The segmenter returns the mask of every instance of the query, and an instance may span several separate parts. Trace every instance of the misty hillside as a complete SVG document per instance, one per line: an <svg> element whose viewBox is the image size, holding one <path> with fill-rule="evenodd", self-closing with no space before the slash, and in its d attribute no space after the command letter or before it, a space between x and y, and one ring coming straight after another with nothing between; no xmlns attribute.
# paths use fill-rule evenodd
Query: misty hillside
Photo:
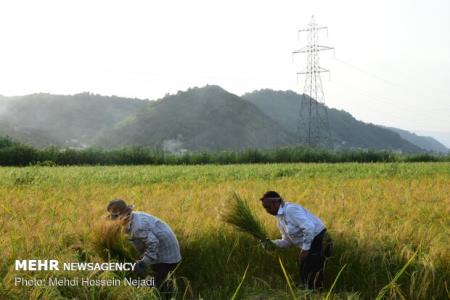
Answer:
<svg viewBox="0 0 450 300"><path fill-rule="evenodd" d="M44 131L38 128L24 128L10 124L1 119L0 120L0 137L9 136L20 142L25 144L32 145L38 148L43 148L47 147L51 145L61 145L58 139L49 136L47 131Z"/></svg>
<svg viewBox="0 0 450 300"><path fill-rule="evenodd" d="M354 148L381 149L400 150L406 152L419 152L424 150L418 146L406 140L401 138L399 134L388 129L356 120L353 116L343 110L328 109L328 116L334 145L338 148ZM302 96L291 91L275 91L266 89L257 91L243 95L242 98L256 105L265 113L280 124L286 130L292 134L295 134L298 124L298 119L300 107L300 101L307 101Z"/></svg>
<svg viewBox="0 0 450 300"><path fill-rule="evenodd" d="M17 97L0 97L0 135L10 135L23 142L39 147L44 147L50 145L80 147L93 144L96 138L103 129L110 128L128 116L146 105L148 101L115 97L108 97L84 93L71 96L55 95L41 93Z"/></svg>
<svg viewBox="0 0 450 300"><path fill-rule="evenodd" d="M396 128L390 127L386 127L389 129L393 131L398 133L402 138L428 151L442 153L450 153L450 149L449 149L444 145L435 139L431 137L425 136L420 136L408 131Z"/></svg>
<svg viewBox="0 0 450 300"><path fill-rule="evenodd" d="M228 92L217 86L207 86L202 88L193 88L175 95L170 95L153 103L120 123L111 130L105 133L103 137L99 139L99 144L106 147L116 147L126 145L141 145L153 147L162 147L167 150L178 151L183 149L196 150L240 149L251 148L272 148L293 144L294 138L272 120L266 116L254 105Z"/></svg>
<svg viewBox="0 0 450 300"><path fill-rule="evenodd" d="M261 90L246 94L241 97L231 94L217 86L207 86L200 88L194 88L154 101L101 96L88 93L83 93L70 96L39 94L17 97L0 97L0 136L8 135L22 142L38 147L53 145L64 147L100 146L109 148L137 145L173 151L260 148L271 148L296 144L295 135L297 127L299 109L302 96L291 91ZM358 121L347 112L334 109L328 110L334 145L338 149L351 149L355 148L400 150L406 152L443 151L442 145L433 139Z"/></svg>

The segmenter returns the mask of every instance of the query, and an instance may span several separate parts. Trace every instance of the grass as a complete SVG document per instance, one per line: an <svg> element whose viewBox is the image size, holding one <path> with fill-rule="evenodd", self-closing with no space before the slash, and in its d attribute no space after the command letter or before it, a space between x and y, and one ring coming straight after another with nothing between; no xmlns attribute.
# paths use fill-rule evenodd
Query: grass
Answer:
<svg viewBox="0 0 450 300"><path fill-rule="evenodd" d="M384 299L447 299L450 282L450 231L450 163L389 164L295 164L208 166L128 167L55 167L0 168L0 299L150 299L154 296L147 290L125 287L23 287L14 285L14 277L46 278L50 276L67 277L119 277L123 275L115 272L92 273L88 272L19 272L14 270L14 260L19 258L56 259L63 262L90 261L105 261L110 259L98 244L103 231L115 236L115 230L101 229L109 200L120 197L135 205L138 210L143 210L163 219L173 228L180 242L183 261L176 273L180 299L230 299L239 287L236 299L292 299L292 295L278 261L280 255L297 299L374 299L383 291ZM334 254L326 264L325 293L313 294L296 288L294 284L299 282L295 249L270 253L265 252L249 234L237 234L236 230L222 221L221 212L231 207L229 196L234 190L244 199L256 219L260 221L269 238L279 238L276 220L265 212L257 199L267 190L278 190L286 200L300 203L324 220L334 242Z"/></svg>
<svg viewBox="0 0 450 300"><path fill-rule="evenodd" d="M236 299L240 289L245 279L249 266L248 264L245 270L241 280L238 286L233 294L230 299L230 300L234 300Z"/></svg>
<svg viewBox="0 0 450 300"><path fill-rule="evenodd" d="M284 266L280 257L278 257L278 260L281 268L283 272L283 274L286 280L287 284L289 288L289 290L292 296L292 299L297 300L297 297L295 293L293 288L293 284L291 283L291 279L288 274Z"/></svg>
<svg viewBox="0 0 450 300"><path fill-rule="evenodd" d="M386 293L391 289L396 287L396 283L406 270L408 266L412 263L418 252L417 250L414 254L402 268L386 286L382 288L376 297L375 300L382 300L385 296ZM400 293L399 297L403 297L404 296Z"/></svg>
<svg viewBox="0 0 450 300"><path fill-rule="evenodd" d="M331 299L330 298L330 297L337 282L339 278L346 266L346 264L344 264L341 269L338 273L330 288L325 297L325 300Z"/></svg>

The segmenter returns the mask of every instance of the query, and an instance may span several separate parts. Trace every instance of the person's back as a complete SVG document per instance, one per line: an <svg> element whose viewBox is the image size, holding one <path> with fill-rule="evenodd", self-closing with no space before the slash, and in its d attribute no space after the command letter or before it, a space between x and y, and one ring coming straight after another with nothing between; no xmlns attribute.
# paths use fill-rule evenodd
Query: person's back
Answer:
<svg viewBox="0 0 450 300"><path fill-rule="evenodd" d="M310 244L304 245L304 240L310 241L323 230L325 229L325 226L321 220L301 205L291 202L283 201L277 213L278 226L284 235L285 239L284 241L279 240L273 241L281 248L289 246L292 244L299 246L301 248L307 248L309 251ZM307 236L309 233L310 237Z"/></svg>
<svg viewBox="0 0 450 300"><path fill-rule="evenodd" d="M157 255L148 258L148 262L152 264L163 263L169 263L167 264L178 263L181 259L180 249L178 241L170 226L160 219L144 212L137 211L131 213L130 223L128 229L130 235L130 239L133 243L138 252L145 255L149 245L149 242L157 241L157 244L152 253Z"/></svg>

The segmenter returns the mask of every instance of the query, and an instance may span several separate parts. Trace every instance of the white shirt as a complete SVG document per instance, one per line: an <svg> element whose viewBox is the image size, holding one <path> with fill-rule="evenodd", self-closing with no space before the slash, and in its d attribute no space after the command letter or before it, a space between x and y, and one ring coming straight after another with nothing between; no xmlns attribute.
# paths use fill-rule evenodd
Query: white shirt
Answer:
<svg viewBox="0 0 450 300"><path fill-rule="evenodd" d="M181 257L179 244L175 235L169 226L163 221L158 218L143 212L132 212L129 226L127 231L129 232L131 241L136 249L143 257L143 261L148 264L167 263L176 263L181 261Z"/></svg>
<svg viewBox="0 0 450 300"><path fill-rule="evenodd" d="M276 217L278 221L278 226L282 235L282 239L274 240L273 241L278 248L286 248L290 246L295 245L306 251L310 250L312 242L315 236L319 234L325 227L322 221L303 207L297 204L289 202L283 202L280 206Z"/></svg>

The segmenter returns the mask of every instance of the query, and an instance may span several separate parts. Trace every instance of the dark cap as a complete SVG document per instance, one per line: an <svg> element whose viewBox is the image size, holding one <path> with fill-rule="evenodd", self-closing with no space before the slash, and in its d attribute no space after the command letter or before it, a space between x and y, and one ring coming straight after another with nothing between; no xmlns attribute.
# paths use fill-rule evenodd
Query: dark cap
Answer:
<svg viewBox="0 0 450 300"><path fill-rule="evenodd" d="M110 201L107 207L108 212L109 211L114 208L117 211L121 213L125 213L130 211L134 208L133 207L132 205L127 205L125 201L121 199L115 199Z"/></svg>
<svg viewBox="0 0 450 300"><path fill-rule="evenodd" d="M273 191L269 191L265 192L261 199L259 200L262 200L268 198L281 198L281 197L277 192Z"/></svg>

